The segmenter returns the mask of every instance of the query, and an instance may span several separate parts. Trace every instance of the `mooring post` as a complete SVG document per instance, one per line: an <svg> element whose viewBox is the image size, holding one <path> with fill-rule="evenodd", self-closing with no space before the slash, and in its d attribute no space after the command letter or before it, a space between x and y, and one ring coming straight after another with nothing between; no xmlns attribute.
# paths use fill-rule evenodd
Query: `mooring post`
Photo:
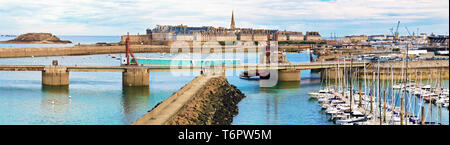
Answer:
<svg viewBox="0 0 450 145"><path fill-rule="evenodd" d="M301 72L300 70L292 69L287 69L285 70L278 70L278 81L281 82L296 82L294 81L300 82L301 80Z"/></svg>
<svg viewBox="0 0 450 145"><path fill-rule="evenodd" d="M149 86L149 74L148 69L144 68L134 67L129 67L131 68L126 68L124 72L122 74L122 82L123 86L134 87Z"/></svg>
<svg viewBox="0 0 450 145"><path fill-rule="evenodd" d="M402 97L401 102L401 106L400 110L401 108L400 115L400 120L401 118L400 122L402 126L403 124L403 119L404 121L403 116L403 103L404 99Z"/></svg>
<svg viewBox="0 0 450 145"><path fill-rule="evenodd" d="M421 123L421 125L425 125L425 111L423 105L421 111L422 112Z"/></svg>
<svg viewBox="0 0 450 145"><path fill-rule="evenodd" d="M51 86L62 86L69 85L69 73L66 66L58 66L58 62L57 60L53 60L51 66L45 66L43 71L42 72L42 85Z"/></svg>

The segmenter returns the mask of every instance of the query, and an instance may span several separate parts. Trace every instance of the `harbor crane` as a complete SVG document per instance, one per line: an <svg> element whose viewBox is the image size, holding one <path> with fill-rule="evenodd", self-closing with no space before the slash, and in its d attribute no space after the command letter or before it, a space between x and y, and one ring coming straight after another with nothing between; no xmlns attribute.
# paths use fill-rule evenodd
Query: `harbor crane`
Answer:
<svg viewBox="0 0 450 145"><path fill-rule="evenodd" d="M415 36L413 35L415 35L413 31L413 33L412 36L408 28L405 26L405 28L407 31L412 40L415 40Z"/></svg>
<svg viewBox="0 0 450 145"><path fill-rule="evenodd" d="M394 31L393 33L393 28L391 28L389 29L392 35L395 36Z"/></svg>
<svg viewBox="0 0 450 145"><path fill-rule="evenodd" d="M127 33L126 42L126 66L133 66L130 61L130 55L132 58L136 63L135 65L138 65L138 62L131 49L129 45L130 45L129 42L130 41L129 38L130 40L129 36L129 32Z"/></svg>
<svg viewBox="0 0 450 145"><path fill-rule="evenodd" d="M397 42L399 38L399 34L398 30L400 23L400 21L398 21L396 29L394 36L394 43L396 43Z"/></svg>

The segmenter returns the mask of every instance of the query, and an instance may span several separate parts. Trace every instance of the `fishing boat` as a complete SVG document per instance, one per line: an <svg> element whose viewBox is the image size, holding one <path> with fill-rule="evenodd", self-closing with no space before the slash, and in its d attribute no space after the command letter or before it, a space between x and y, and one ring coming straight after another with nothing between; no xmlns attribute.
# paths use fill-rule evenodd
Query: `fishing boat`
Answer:
<svg viewBox="0 0 450 145"><path fill-rule="evenodd" d="M269 79L270 77L270 72L267 70L251 70L247 71L241 71L239 75L241 79Z"/></svg>
<svg viewBox="0 0 450 145"><path fill-rule="evenodd" d="M336 120L335 123L341 125L349 123L353 123L358 122L367 121L367 117L363 116L365 117L354 117L338 120Z"/></svg>
<svg viewBox="0 0 450 145"><path fill-rule="evenodd" d="M428 103L433 103L437 100L434 98L429 96L425 96L424 99L425 102Z"/></svg>
<svg viewBox="0 0 450 145"><path fill-rule="evenodd" d="M313 92L307 94L312 98L319 98L321 96L329 95L330 90L328 89L321 89L323 90L319 90L319 92Z"/></svg>
<svg viewBox="0 0 450 145"><path fill-rule="evenodd" d="M422 87L423 90L427 90L427 91L431 90L431 85L426 85Z"/></svg>
<svg viewBox="0 0 450 145"><path fill-rule="evenodd" d="M312 92L307 94L312 98L318 98L321 94L317 92Z"/></svg>
<svg viewBox="0 0 450 145"><path fill-rule="evenodd" d="M393 84L392 88L397 90L402 88L402 85L398 84L394 85Z"/></svg>

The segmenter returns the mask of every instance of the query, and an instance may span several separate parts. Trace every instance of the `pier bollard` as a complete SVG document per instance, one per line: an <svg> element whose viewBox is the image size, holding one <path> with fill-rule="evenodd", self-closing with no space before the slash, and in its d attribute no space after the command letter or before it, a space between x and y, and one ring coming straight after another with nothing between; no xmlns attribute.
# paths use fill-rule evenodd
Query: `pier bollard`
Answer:
<svg viewBox="0 0 450 145"><path fill-rule="evenodd" d="M122 74L122 82L123 86L134 87L149 86L149 73L147 69L143 68L127 68Z"/></svg>
<svg viewBox="0 0 450 145"><path fill-rule="evenodd" d="M62 86L69 85L69 72L67 71L67 67L63 66L45 66L43 71L42 72L42 84L48 86Z"/></svg>

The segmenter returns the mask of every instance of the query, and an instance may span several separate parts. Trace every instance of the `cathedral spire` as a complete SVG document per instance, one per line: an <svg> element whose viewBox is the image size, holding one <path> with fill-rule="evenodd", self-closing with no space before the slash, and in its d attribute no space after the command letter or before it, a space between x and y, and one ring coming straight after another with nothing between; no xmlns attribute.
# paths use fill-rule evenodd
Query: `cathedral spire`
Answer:
<svg viewBox="0 0 450 145"><path fill-rule="evenodd" d="M232 11L232 15L231 22L230 29L235 29L235 25L234 16L234 11Z"/></svg>

